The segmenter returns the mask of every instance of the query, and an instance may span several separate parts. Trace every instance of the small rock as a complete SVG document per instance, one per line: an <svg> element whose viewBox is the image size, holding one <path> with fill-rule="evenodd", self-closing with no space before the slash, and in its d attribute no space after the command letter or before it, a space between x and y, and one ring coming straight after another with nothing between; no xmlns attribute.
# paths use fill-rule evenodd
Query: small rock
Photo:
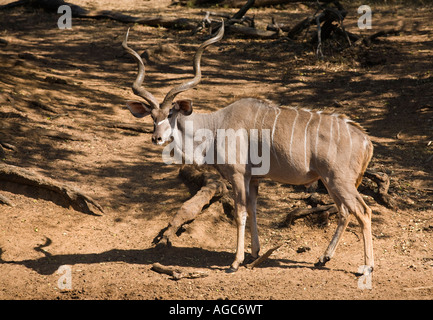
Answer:
<svg viewBox="0 0 433 320"><path fill-rule="evenodd" d="M306 246L300 246L302 247L298 247L296 252L299 253L303 253L307 251L310 251L311 249L310 247Z"/></svg>

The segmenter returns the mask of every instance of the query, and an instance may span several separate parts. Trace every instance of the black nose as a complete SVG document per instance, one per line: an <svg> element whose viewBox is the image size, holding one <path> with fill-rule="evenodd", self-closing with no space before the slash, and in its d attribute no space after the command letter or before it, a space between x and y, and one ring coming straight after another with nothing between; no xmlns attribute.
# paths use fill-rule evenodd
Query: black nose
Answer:
<svg viewBox="0 0 433 320"><path fill-rule="evenodd" d="M156 137L152 137L152 142L156 144L157 142L161 142L162 140L162 138L160 137L154 138Z"/></svg>

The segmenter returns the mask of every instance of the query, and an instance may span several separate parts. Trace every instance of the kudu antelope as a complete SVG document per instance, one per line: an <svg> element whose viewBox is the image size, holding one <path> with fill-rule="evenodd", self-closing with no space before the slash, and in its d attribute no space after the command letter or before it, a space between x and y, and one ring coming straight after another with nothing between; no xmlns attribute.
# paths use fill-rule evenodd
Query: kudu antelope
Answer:
<svg viewBox="0 0 433 320"><path fill-rule="evenodd" d="M367 166L372 156L373 147L367 135L359 125L343 116L337 114L293 108L283 108L266 101L254 99L241 99L224 108L212 113L193 113L191 100L173 100L178 94L192 88L199 83L201 78L200 61L204 49L222 38L224 31L224 25L216 35L200 45L194 56L194 78L170 90L160 105L153 95L142 87L145 71L145 67L139 55L127 45L128 32L122 44L123 48L134 58L138 66L138 75L132 87L134 93L142 98L147 102L127 101L127 106L132 114L139 118L150 115L154 122L153 143L160 145L179 138L185 131L187 123L193 124L194 131L204 129L209 130L215 139L220 129L242 129L263 131L268 130L270 138L267 142L258 135L259 144L269 143L269 169L266 174L258 176L252 174L253 164L249 162L245 163L218 163L214 166L232 184L235 203L235 214L237 226L237 246L235 259L228 271L236 271L244 259L244 239L247 214L250 219L251 242L252 257L257 258L260 251L256 220L256 200L258 193L258 183L261 178L269 178L276 181L296 185L308 185L321 179L338 208L339 218L337 229L327 249L315 265L322 266L332 257L343 232L347 226L350 213L354 214L361 226L363 238L365 266L373 270L373 254L371 230L371 210L365 203L357 190ZM182 150L182 141L178 141L179 146ZM202 142L194 140L194 145ZM239 139L246 139L240 135ZM243 142L252 143L248 140Z"/></svg>

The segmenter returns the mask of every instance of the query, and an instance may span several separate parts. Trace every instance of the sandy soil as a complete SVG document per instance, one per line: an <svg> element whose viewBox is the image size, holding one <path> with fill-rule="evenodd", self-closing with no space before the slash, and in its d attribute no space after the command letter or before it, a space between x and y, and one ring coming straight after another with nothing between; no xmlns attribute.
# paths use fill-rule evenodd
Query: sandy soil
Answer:
<svg viewBox="0 0 433 320"><path fill-rule="evenodd" d="M131 27L130 45L148 56L146 87L160 99L174 85L190 76L192 55L205 34L192 35L187 31L176 31L104 20L73 19L72 30L58 30L57 15L34 9L18 8L3 12L0 21L0 38L8 42L0 44L0 141L16 145L16 151L6 149L3 161L73 185L92 196L105 208L102 216L84 214L49 201L45 196L17 186L3 185L0 192L14 203L14 207L0 205L0 299L431 299L433 295L433 159L433 97L432 82L433 40L432 7L373 6L373 30L363 32L371 33L404 23L402 34L380 39L369 48L317 61L312 49L288 40L252 40L230 35L208 49L202 61L203 80L197 88L181 95L193 99L198 113L214 111L242 97L267 98L279 104L345 113L367 129L375 146L375 154L370 166L391 176L390 194L398 202L398 209L390 210L375 202L368 190L368 180L360 188L373 211L373 238L376 266L372 279L372 289L360 290L356 273L363 260L363 246L359 227L355 219L350 223L333 260L323 269L314 269L313 265L329 243L336 226L335 216L324 226L315 218L299 219L291 228L279 228L278 224L291 209L306 206L307 190L267 181L261 182L258 209L259 234L263 252L279 243L284 243L266 262L252 270L242 267L233 275L224 272L234 257L236 231L234 223L224 215L220 202L212 204L175 241L172 249L158 250L150 243L190 194L177 175L179 167L162 164L161 148L151 145L150 135L109 127L113 123L141 123L147 128L153 127L150 119L137 120L126 110L124 100L135 98L130 87L136 73L135 63L122 52L120 44L127 27ZM91 9L110 9L143 16L159 13L179 17L200 18L202 8L167 7L168 1L77 1L72 2ZM306 6L292 5L285 8L252 9L258 24L263 27L273 15L281 22L292 23L312 12ZM189 271L205 271L209 277L174 281L150 269L155 262ZM349 7L346 28L357 34L357 6ZM62 288L61 281L70 270L71 289ZM59 273L58 268L65 265L70 267ZM226 13L235 10L218 8Z"/></svg>

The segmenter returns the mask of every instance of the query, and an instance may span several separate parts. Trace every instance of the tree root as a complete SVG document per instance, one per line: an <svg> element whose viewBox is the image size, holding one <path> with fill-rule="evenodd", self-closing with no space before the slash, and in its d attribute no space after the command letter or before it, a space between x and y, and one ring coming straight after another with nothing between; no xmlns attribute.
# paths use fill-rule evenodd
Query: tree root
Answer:
<svg viewBox="0 0 433 320"><path fill-rule="evenodd" d="M156 272L166 274L170 276L172 280L179 280L183 278L192 279L207 277L208 275L207 273L199 271L193 272L187 272L183 271L180 269L167 266L164 266L159 263L154 263L151 269Z"/></svg>
<svg viewBox="0 0 433 320"><path fill-rule="evenodd" d="M0 204L3 204L13 207L14 205L8 198L0 194Z"/></svg>
<svg viewBox="0 0 433 320"><path fill-rule="evenodd" d="M288 227L294 223L294 221L300 218L303 218L309 215L314 214L321 214L323 215L325 219L327 219L333 214L337 213L338 210L334 204L330 204L332 205L316 206L318 207L308 208L298 208L288 213L285 219L280 223L280 227Z"/></svg>
<svg viewBox="0 0 433 320"><path fill-rule="evenodd" d="M194 196L185 202L177 212L167 227L162 229L159 233L153 240L153 244L170 247L172 242L172 238L177 234L183 225L192 222L202 211L204 207L217 199L221 200L225 209L231 210L233 207L233 200L228 194L228 189L226 183L218 173L209 168L193 166L194 165L185 165L179 170L179 175L192 191L192 193L196 192Z"/></svg>
<svg viewBox="0 0 433 320"><path fill-rule="evenodd" d="M367 170L364 175L364 176L368 178L377 184L378 188L378 190L375 197L377 201L385 206L390 209L395 209L396 207L396 201L388 194L388 190L390 185L390 180L387 174L380 172L375 172Z"/></svg>
<svg viewBox="0 0 433 320"><path fill-rule="evenodd" d="M280 244L266 251L265 254L264 254L255 260L251 263L246 265L247 268L252 269L256 267L263 262L268 259L271 254L282 246L282 244Z"/></svg>
<svg viewBox="0 0 433 320"><path fill-rule="evenodd" d="M6 182L10 183L28 186L45 191L45 195L53 192L62 198L67 201L68 205L72 206L75 210L89 214L98 215L97 212L103 213L102 207L93 199L74 187L68 185L43 176L25 169L4 163L0 163L0 181L2 181L0 186L6 188ZM55 202L53 198L49 197L51 201Z"/></svg>

